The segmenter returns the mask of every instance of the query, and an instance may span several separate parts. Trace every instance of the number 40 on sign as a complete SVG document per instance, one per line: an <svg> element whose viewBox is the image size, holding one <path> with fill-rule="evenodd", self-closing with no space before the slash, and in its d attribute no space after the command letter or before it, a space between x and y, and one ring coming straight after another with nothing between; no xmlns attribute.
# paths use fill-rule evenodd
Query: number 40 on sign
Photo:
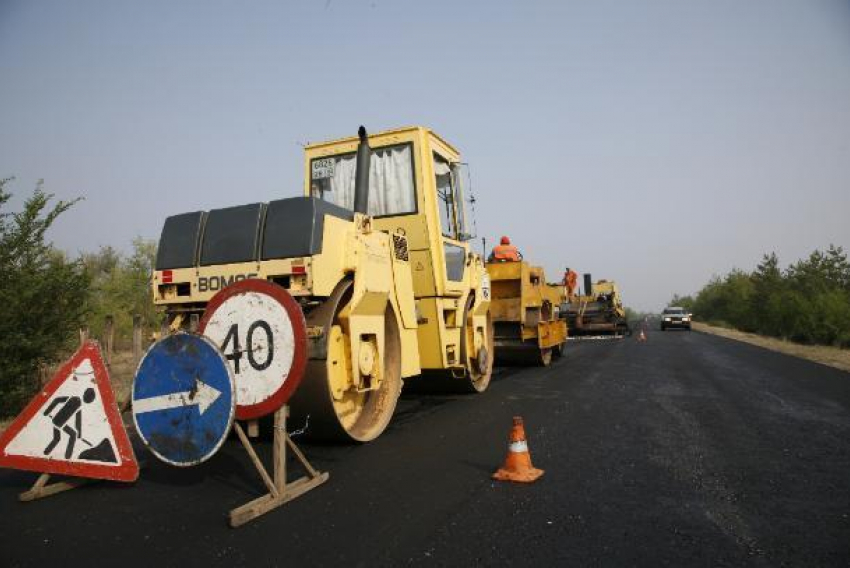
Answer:
<svg viewBox="0 0 850 568"><path fill-rule="evenodd" d="M301 309L289 293L278 285L263 280L249 279L235 283L217 294L211 299L200 325L200 331L220 347L234 374L236 393L236 419L247 420L271 414L288 401L300 382L306 365L307 356L306 326Z"/></svg>

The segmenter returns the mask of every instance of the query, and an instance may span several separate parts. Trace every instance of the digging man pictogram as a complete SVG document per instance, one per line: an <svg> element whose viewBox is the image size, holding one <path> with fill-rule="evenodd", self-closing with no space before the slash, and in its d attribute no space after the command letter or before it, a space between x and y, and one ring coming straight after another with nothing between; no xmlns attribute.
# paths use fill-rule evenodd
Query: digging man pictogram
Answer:
<svg viewBox="0 0 850 568"><path fill-rule="evenodd" d="M65 452L65 459L71 459L73 449L78 438L88 443L82 436L82 405L95 401L95 388L87 388L83 394L82 400L79 396L60 396L52 401L43 414L51 418L53 425L53 438L43 452L47 456L60 441L62 436L62 432L66 433L69 437ZM50 416L54 409L64 403L54 416ZM69 423L74 420L73 426Z"/></svg>

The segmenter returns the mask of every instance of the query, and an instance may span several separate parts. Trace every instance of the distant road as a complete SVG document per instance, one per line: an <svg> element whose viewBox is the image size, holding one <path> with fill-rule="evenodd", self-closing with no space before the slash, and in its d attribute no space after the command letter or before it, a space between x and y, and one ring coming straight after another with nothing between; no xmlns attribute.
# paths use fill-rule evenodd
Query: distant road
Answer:
<svg viewBox="0 0 850 568"><path fill-rule="evenodd" d="M239 530L226 527L226 512L258 495L262 486L236 442L230 441L219 455L200 467L180 471L150 459L135 487L99 483L36 503L18 504L15 496L35 479L33 474L0 471L0 563L5 566L49 566L54 562L159 566L311 566L488 565L524 566L850 565L850 374L724 338L696 333L651 331L646 344L635 340L571 342L565 357L546 369L500 369L489 391L482 396L404 397L390 429L376 442L363 446L304 445L313 464L331 473L329 483ZM524 416L534 464L547 472L531 486L497 484L488 478L503 460L512 415Z"/></svg>

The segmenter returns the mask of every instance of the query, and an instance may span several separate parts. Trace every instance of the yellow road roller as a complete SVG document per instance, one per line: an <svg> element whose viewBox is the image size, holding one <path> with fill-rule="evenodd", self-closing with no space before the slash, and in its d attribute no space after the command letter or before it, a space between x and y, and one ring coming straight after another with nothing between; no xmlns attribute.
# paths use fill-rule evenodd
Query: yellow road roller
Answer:
<svg viewBox="0 0 850 568"><path fill-rule="evenodd" d="M202 314L213 294L237 281L259 278L283 287L298 303L306 320L308 344L306 373L290 404L294 418L310 415L309 434L319 438L365 442L380 436L392 417L404 379L422 375L421 380L475 393L485 391L490 381L494 353L489 281L482 257L471 249L464 194L464 166L456 149L432 130L421 127L402 128L370 135L361 127L357 136L305 146L304 196L169 216L162 231L152 283L155 303L163 307L172 330L186 326L194 314Z"/></svg>
<svg viewBox="0 0 850 568"><path fill-rule="evenodd" d="M560 355L567 336L566 320L559 318L559 310L563 296L563 286L553 286L546 283L543 268L531 265L523 260L512 261L491 261L486 264L491 283L491 304L490 309L494 325L495 359L498 364L516 364L549 365L553 355Z"/></svg>

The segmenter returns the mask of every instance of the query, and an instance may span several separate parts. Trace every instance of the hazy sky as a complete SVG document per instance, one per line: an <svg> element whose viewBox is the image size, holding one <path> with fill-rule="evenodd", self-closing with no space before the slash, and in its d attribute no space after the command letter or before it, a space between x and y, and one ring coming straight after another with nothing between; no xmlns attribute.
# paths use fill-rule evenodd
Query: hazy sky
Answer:
<svg viewBox="0 0 850 568"><path fill-rule="evenodd" d="M59 199L86 198L59 220L50 236L57 245L71 252L95 250L105 244L127 251L134 236L157 238L164 219L171 214L298 195L302 190L302 143L353 134L361 123L373 131L414 123L429 126L456 145L471 164L479 234L492 243L502 234L510 235L531 261L545 265L550 281L559 278L565 266L620 282L626 303L641 310L659 309L673 294L694 292L714 274L754 266L764 252L776 251L784 265L831 243L850 246L850 2L819 0L462 2L304 0L288 2L0 1L0 177L17 176L11 190L21 199L40 177Z"/></svg>

